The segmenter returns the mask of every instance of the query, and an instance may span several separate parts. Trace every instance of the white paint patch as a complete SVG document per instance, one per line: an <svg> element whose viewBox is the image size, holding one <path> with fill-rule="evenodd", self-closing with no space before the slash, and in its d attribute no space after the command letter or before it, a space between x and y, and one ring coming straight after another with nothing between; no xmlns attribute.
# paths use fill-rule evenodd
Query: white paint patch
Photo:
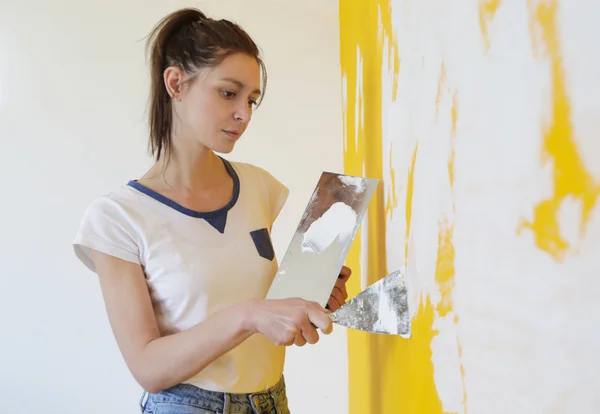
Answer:
<svg viewBox="0 0 600 414"><path fill-rule="evenodd" d="M436 319L433 328L439 332L432 340L431 344L432 356L432 361L434 365L434 381L445 412L460 413L466 412L462 402L463 392L463 387L460 366L460 360L456 357L459 353L457 338L457 327L454 321L454 314L450 313L443 318Z"/></svg>
<svg viewBox="0 0 600 414"><path fill-rule="evenodd" d="M362 177L344 176L338 176L339 180L346 185L351 186L355 186L357 191L355 192L360 193L364 192L366 186L365 185L365 181Z"/></svg>
<svg viewBox="0 0 600 414"><path fill-rule="evenodd" d="M304 234L302 244L302 251L305 252L309 251L318 254L320 254L328 248L334 241L338 239L343 243L352 236L354 228L356 224L357 216L356 212L349 206L341 202L337 202L332 205L319 219L315 220Z"/></svg>

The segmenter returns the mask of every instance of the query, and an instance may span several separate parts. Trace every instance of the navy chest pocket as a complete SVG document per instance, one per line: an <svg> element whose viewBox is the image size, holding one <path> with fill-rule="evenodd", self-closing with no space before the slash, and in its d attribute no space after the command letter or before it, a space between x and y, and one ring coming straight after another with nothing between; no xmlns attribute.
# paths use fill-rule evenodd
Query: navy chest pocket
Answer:
<svg viewBox="0 0 600 414"><path fill-rule="evenodd" d="M274 250L269 233L267 228L263 228L258 230L252 231L250 233L259 255L267 260L272 261L275 255Z"/></svg>

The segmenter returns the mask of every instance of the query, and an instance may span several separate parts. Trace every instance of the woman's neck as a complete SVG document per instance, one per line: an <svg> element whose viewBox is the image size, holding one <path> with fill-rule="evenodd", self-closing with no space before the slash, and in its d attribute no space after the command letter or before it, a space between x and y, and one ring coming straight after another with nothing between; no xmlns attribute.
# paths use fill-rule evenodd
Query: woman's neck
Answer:
<svg viewBox="0 0 600 414"><path fill-rule="evenodd" d="M206 147L199 145L194 146L194 148L181 148L174 145L170 157L162 156L160 160L151 168L144 177L154 181L158 179L169 186L194 192L213 187L223 180L224 173L228 175L222 161L213 151Z"/></svg>

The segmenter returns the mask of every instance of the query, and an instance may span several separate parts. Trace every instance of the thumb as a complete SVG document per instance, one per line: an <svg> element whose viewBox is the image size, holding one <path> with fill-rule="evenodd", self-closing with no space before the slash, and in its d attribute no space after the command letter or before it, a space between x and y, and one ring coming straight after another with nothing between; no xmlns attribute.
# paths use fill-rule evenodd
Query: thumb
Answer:
<svg viewBox="0 0 600 414"><path fill-rule="evenodd" d="M330 312L326 311L313 311L308 311L308 317L310 321L316 328L320 329L323 333L328 334L332 332L333 328L332 320L329 316Z"/></svg>

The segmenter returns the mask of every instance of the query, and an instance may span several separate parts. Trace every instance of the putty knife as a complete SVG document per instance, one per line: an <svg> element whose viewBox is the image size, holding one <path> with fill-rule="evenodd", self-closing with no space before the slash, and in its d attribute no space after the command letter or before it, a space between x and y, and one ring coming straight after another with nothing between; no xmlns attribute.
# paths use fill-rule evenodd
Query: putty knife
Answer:
<svg viewBox="0 0 600 414"><path fill-rule="evenodd" d="M325 307L328 301L348 252L380 180L327 172L323 172L319 179L267 294L265 299L280 299L297 297L316 302Z"/></svg>
<svg viewBox="0 0 600 414"><path fill-rule="evenodd" d="M362 291L334 312L329 315L334 323L353 329L375 333L398 335L404 338L411 338L411 321L408 303L408 295L406 283L402 272L398 270L381 279Z"/></svg>

